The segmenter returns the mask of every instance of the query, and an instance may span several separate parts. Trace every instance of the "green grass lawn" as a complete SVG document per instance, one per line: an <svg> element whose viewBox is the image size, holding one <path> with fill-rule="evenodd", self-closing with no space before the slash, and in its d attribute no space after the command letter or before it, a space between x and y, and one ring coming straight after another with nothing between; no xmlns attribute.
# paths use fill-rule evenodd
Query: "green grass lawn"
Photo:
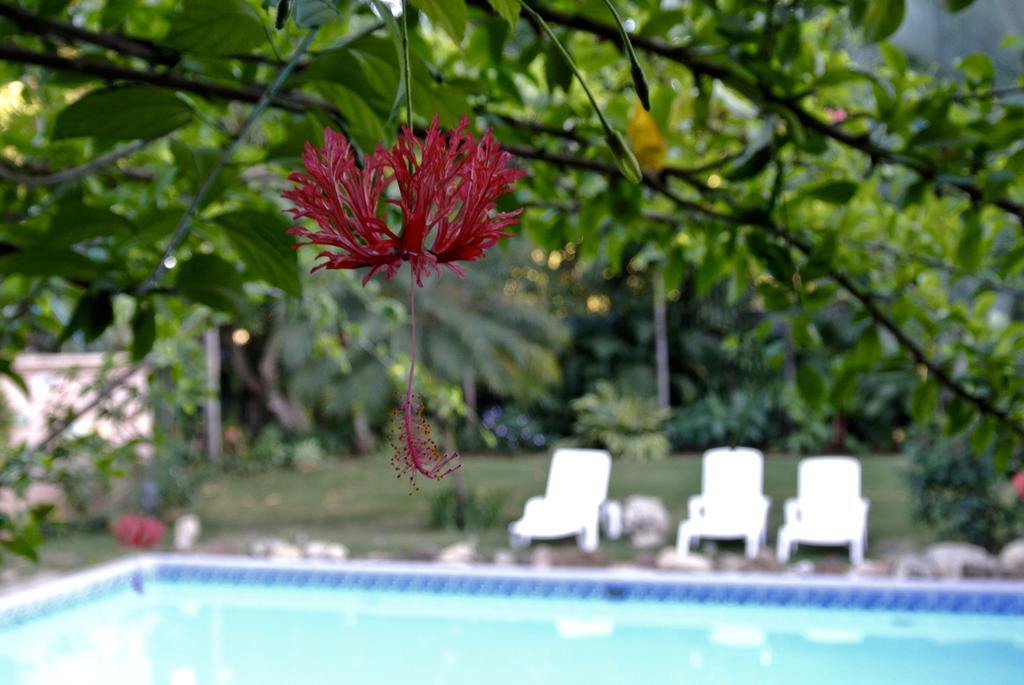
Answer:
<svg viewBox="0 0 1024 685"><path fill-rule="evenodd" d="M342 542L358 557L378 551L392 557L409 557L473 536L485 558L508 545L504 525L518 516L527 497L543 492L548 464L547 454L510 457L466 457L462 471L467 487L500 496L504 504L500 526L480 531L434 530L428 527L430 502L448 483L426 482L420 491L409 495L408 483L397 481L386 459L336 460L309 474L281 471L249 476L223 475L205 483L194 507L204 522L203 547L212 551L244 552L248 541L261 536L291 537L296 534ZM873 554L889 543L922 544L930 539L928 531L912 524L904 478L905 461L895 456L862 457L864 493L871 501L869 542ZM632 494L656 495L668 505L674 522L669 543L674 543L674 526L685 514L687 498L700 489L700 459L695 456L676 456L665 460L645 463L614 463L610 496L620 499ZM101 533L68 535L48 542L42 549L43 567L66 569L94 563L121 553L110 535ZM781 521L783 500L795 494L797 457L769 456L765 468L765 490L772 499L769 545ZM614 562L635 559L638 553L625 540L601 542L601 555ZM843 554L842 550L807 551L803 555ZM725 544L730 551L742 552L741 542ZM568 540L559 547L572 548L574 541Z"/></svg>

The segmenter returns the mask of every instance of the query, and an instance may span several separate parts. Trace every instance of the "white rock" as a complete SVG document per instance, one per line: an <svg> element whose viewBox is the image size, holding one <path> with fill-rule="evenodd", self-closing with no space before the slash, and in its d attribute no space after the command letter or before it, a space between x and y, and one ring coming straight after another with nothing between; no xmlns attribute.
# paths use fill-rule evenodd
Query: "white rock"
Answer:
<svg viewBox="0 0 1024 685"><path fill-rule="evenodd" d="M253 541L249 546L249 552L250 556L265 557L275 559L300 559L304 556L302 548L298 546L277 538L263 538Z"/></svg>
<svg viewBox="0 0 1024 685"><path fill-rule="evenodd" d="M269 557L273 559L288 560L295 560L303 558L303 551L299 546L286 542L282 541L271 547Z"/></svg>
<svg viewBox="0 0 1024 685"><path fill-rule="evenodd" d="M655 560L655 566L660 569L667 570L694 572L710 572L713 568L712 560L700 554L694 554L680 555L674 547L666 547L660 551Z"/></svg>
<svg viewBox="0 0 1024 685"><path fill-rule="evenodd" d="M903 554L893 559L893 566L892 575L898 578L930 578L937 575L937 570L929 561L918 555L912 554Z"/></svg>
<svg viewBox="0 0 1024 685"><path fill-rule="evenodd" d="M1001 552L999 556L999 564L1003 573L1009 576L1018 577L1024 577L1024 539L1018 539L1008 544Z"/></svg>
<svg viewBox="0 0 1024 685"><path fill-rule="evenodd" d="M322 560L339 561L345 560L348 556L348 549L339 543L316 540L310 540L303 545L303 553L306 558Z"/></svg>
<svg viewBox="0 0 1024 685"><path fill-rule="evenodd" d="M936 571L943 578L960 578L966 575L992 575L998 572L998 562L982 547L968 543L952 542L945 542L932 545L925 550L924 558Z"/></svg>
<svg viewBox="0 0 1024 685"><path fill-rule="evenodd" d="M623 509L622 520L624 532L629 535L632 543L635 547L642 548L654 547L664 543L667 537L671 522L669 513L661 499L653 496L636 495L625 498Z"/></svg>
<svg viewBox="0 0 1024 685"><path fill-rule="evenodd" d="M551 548L546 545L541 544L536 546L531 553L530 560L530 565L537 568L547 568L553 565L554 557Z"/></svg>
<svg viewBox="0 0 1024 685"><path fill-rule="evenodd" d="M181 552L193 550L201 534L201 523L199 517L194 514L186 514L177 518L174 523L173 538L173 545L175 550Z"/></svg>
<svg viewBox="0 0 1024 685"><path fill-rule="evenodd" d="M787 574L798 575L807 575L815 573L815 566L813 561L805 559L789 565L784 569Z"/></svg>
<svg viewBox="0 0 1024 685"><path fill-rule="evenodd" d="M442 549L436 560L442 563L448 563L463 564L472 562L476 555L476 542L469 540L454 543Z"/></svg>
<svg viewBox="0 0 1024 685"><path fill-rule="evenodd" d="M514 566L517 560L514 552L510 550L499 550L494 553L493 564L496 566Z"/></svg>

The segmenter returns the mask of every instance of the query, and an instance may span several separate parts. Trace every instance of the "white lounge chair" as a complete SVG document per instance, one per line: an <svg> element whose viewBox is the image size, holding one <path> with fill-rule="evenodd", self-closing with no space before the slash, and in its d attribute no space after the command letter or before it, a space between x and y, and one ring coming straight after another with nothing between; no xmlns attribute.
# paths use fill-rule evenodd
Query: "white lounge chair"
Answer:
<svg viewBox="0 0 1024 685"><path fill-rule="evenodd" d="M799 543L819 545L849 545L852 563L862 563L867 543L867 528L869 501L861 496L861 464L856 458L837 456L803 458L798 467L798 496L785 502L785 523L779 530L777 542L777 555L780 562L786 562Z"/></svg>
<svg viewBox="0 0 1024 685"><path fill-rule="evenodd" d="M735 448L717 448L706 451L702 459L702 494L690 497L688 508L688 518L680 523L677 536L677 552L681 555L689 554L691 542L702 538L721 539L745 538L746 542L746 555L753 559L766 541L767 519L770 501L763 493L763 455L758 449L739 447Z"/></svg>
<svg viewBox="0 0 1024 685"><path fill-rule="evenodd" d="M514 548L523 548L536 539L550 539L576 536L579 547L585 551L595 551L598 546L601 509L606 500L611 468L611 456L607 451L586 449L558 449L552 456L545 496L532 497L526 502L522 518L509 525L510 545Z"/></svg>

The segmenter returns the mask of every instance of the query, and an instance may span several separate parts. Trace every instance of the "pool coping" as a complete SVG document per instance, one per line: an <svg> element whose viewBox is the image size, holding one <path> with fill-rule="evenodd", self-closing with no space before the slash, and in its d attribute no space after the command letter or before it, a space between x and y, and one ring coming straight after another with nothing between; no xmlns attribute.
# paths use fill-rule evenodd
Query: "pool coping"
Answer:
<svg viewBox="0 0 1024 685"><path fill-rule="evenodd" d="M751 573L691 573L632 568L544 568L370 560L327 561L254 559L250 557L219 555L144 554L108 562L94 568L28 586L12 586L0 594L0 630L115 592L132 588L141 592L145 582L283 586L328 589L355 589L500 596L526 596L543 599L589 599L818 608L1024 616L1024 582L1000 579L971 579L955 580L872 578L822 575L786 575Z"/></svg>

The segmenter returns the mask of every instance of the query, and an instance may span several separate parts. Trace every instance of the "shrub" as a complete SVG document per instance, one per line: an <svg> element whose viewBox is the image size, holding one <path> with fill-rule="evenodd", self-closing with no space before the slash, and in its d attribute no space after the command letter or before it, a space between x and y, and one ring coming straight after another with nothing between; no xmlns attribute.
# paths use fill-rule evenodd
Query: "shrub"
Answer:
<svg viewBox="0 0 1024 685"><path fill-rule="evenodd" d="M325 460L325 452L319 441L315 438L310 437L302 440L295 444L292 450L292 455L291 460L293 468L302 472L309 472L315 470L322 465Z"/></svg>
<svg viewBox="0 0 1024 685"><path fill-rule="evenodd" d="M922 431L907 443L907 451L910 461L909 483L912 493L915 518L943 535L967 541L994 550L1024 532L1024 504L1014 491L1007 474L996 468L992 449L976 455L971 449L969 431L954 438L926 434Z"/></svg>
<svg viewBox="0 0 1024 685"><path fill-rule="evenodd" d="M676 410L666 425L666 433L673 449L696 449L701 450L724 445L763 445L779 435L781 423L777 416L772 415L772 406L764 400L764 396L757 397L742 391L737 391L728 395L710 394L683 408Z"/></svg>
<svg viewBox="0 0 1024 685"><path fill-rule="evenodd" d="M501 522L502 512L505 500L504 494L482 489L466 489L463 510L463 527L459 527L457 517L457 497L454 488L445 488L430 499L429 521L430 527L435 529L471 529L475 530L493 528Z"/></svg>
<svg viewBox="0 0 1024 685"><path fill-rule="evenodd" d="M226 452L224 456L223 467L226 471L244 474L250 474L263 472L276 468L290 466L290 451L286 443L285 436L283 430L275 424L269 424L261 432L250 448L246 449L241 449L236 452Z"/></svg>
<svg viewBox="0 0 1024 685"><path fill-rule="evenodd" d="M596 385L595 391L584 395L570 403L576 414L574 429L576 438L573 443L583 442L584 446L605 448L615 456L635 461L663 458L669 453L669 442L661 428L668 415L668 410L657 406L655 401L631 395L621 395L611 383L601 382Z"/></svg>

